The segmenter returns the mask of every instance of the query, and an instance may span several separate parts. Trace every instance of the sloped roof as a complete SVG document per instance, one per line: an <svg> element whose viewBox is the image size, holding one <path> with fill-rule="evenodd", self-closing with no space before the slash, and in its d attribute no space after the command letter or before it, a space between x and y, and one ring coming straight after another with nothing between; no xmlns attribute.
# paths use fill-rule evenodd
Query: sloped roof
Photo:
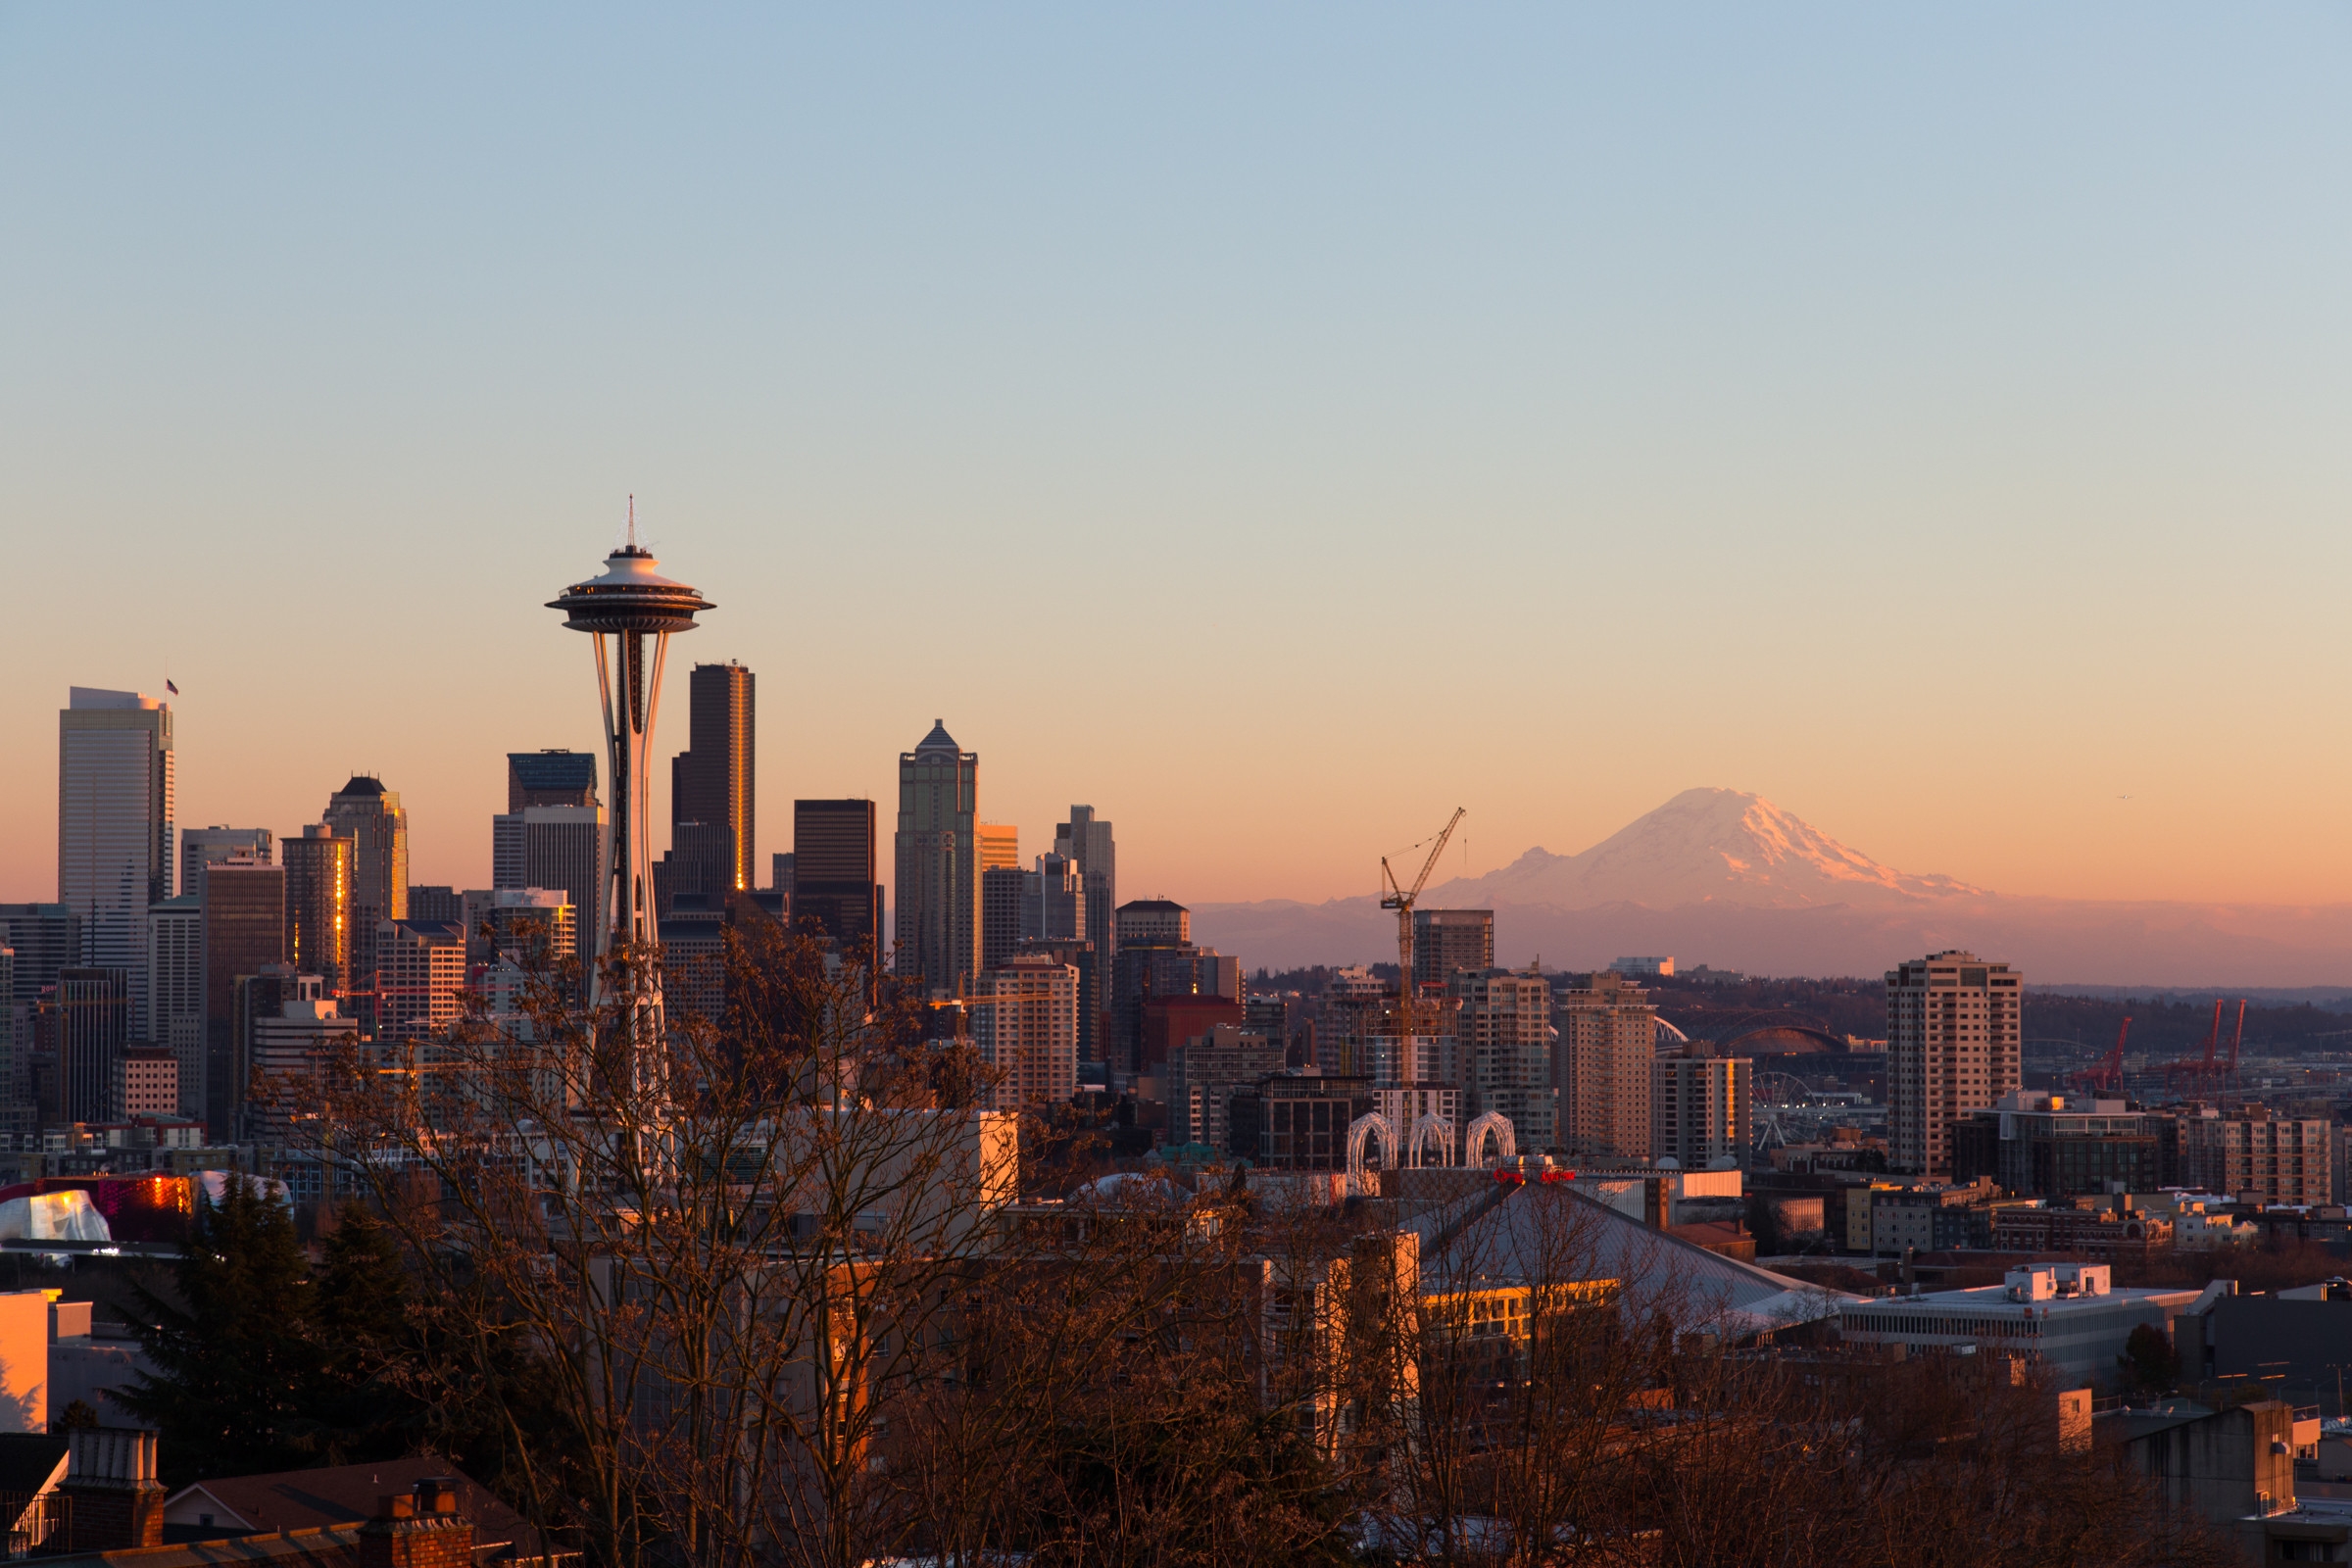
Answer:
<svg viewBox="0 0 2352 1568"><path fill-rule="evenodd" d="M1531 1285L1604 1280L1618 1282L1625 1309L1638 1315L1666 1310L1696 1325L1711 1321L1739 1333L1758 1333L1836 1315L1852 1295L1807 1284L1676 1238L1563 1187L1539 1184L1504 1186L1427 1212L1408 1223L1419 1239L1424 1291L1455 1285Z"/></svg>
<svg viewBox="0 0 2352 1568"><path fill-rule="evenodd" d="M919 752L936 750L960 751L956 743L944 727L944 719L935 719L934 727L915 750Z"/></svg>
<svg viewBox="0 0 2352 1568"><path fill-rule="evenodd" d="M366 775L354 775L336 794L340 796L380 796L386 793L379 779Z"/></svg>
<svg viewBox="0 0 2352 1568"><path fill-rule="evenodd" d="M190 1501L209 1497L216 1525L224 1535L301 1530L367 1520L375 1515L381 1496L409 1494L420 1479L455 1476L459 1487L459 1511L473 1524L477 1555L486 1547L515 1547L515 1555L540 1555L537 1534L519 1515L476 1484L437 1458L411 1458L374 1463L214 1479L192 1484L165 1500L168 1517Z"/></svg>

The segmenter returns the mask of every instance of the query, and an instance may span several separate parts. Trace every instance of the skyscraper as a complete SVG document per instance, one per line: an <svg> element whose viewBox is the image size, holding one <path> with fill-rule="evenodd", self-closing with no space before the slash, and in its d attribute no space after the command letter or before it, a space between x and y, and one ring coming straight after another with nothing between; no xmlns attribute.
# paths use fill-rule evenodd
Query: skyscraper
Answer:
<svg viewBox="0 0 2352 1568"><path fill-rule="evenodd" d="M203 912L206 1043L201 1085L206 1121L215 1139L234 1138L244 1096L238 1070L241 1048L237 1003L239 981L260 973L265 965L282 964L286 921L284 869L242 858L208 865Z"/></svg>
<svg viewBox="0 0 2352 1568"><path fill-rule="evenodd" d="M1590 974L1586 985L1561 991L1557 1008L1558 1038L1552 1075L1558 1090L1559 1143L1573 1155L1643 1161L1651 1157L1651 1065L1656 1054L1656 1010L1645 990L1611 970Z"/></svg>
<svg viewBox="0 0 2352 1568"><path fill-rule="evenodd" d="M203 900L194 894L184 894L150 906L150 998L142 1035L147 1042L173 1054L182 1094L178 1112L201 1119L205 1113L201 1094L206 1048L206 1010Z"/></svg>
<svg viewBox="0 0 2352 1568"><path fill-rule="evenodd" d="M983 873L994 868L1019 869L1018 828L1011 824L978 823L977 827L980 867Z"/></svg>
<svg viewBox="0 0 2352 1568"><path fill-rule="evenodd" d="M1056 826L1054 853L1073 862L1081 874L1087 908L1086 938L1094 944L1097 976L1107 977L1112 972L1116 947L1116 899L1115 849L1111 823L1097 820L1092 806L1072 805L1068 820ZM1084 1054L1105 1052L1109 1038L1108 1000L1100 981L1089 1006L1091 1015L1082 1021Z"/></svg>
<svg viewBox="0 0 2352 1568"><path fill-rule="evenodd" d="M273 834L268 828L235 828L218 825L185 829L180 832L178 893L202 898L204 866L240 855L266 865L272 862Z"/></svg>
<svg viewBox="0 0 2352 1568"><path fill-rule="evenodd" d="M704 891L722 901L726 894L752 891L755 882L755 689L753 672L733 662L696 665L690 675L690 746L672 760L672 829L698 822L710 831L688 844L673 835L673 850L682 860L690 853L712 868L697 879L709 884L688 889L682 880L674 884L679 891Z"/></svg>
<svg viewBox="0 0 2352 1568"><path fill-rule="evenodd" d="M959 750L939 719L914 752L901 755L899 814L896 841L896 929L898 973L921 980L934 994L957 992L979 967L980 908L976 754Z"/></svg>
<svg viewBox="0 0 2352 1568"><path fill-rule="evenodd" d="M6 999L19 1003L33 1003L43 990L55 985L60 969L80 963L82 918L66 904L0 903L0 945L15 950L14 990Z"/></svg>
<svg viewBox="0 0 2352 1568"><path fill-rule="evenodd" d="M602 861L607 834L604 809L592 801L523 806L493 818L493 889L561 888L568 894L584 942L602 928L597 900L606 883ZM428 917L419 911L412 911L413 917Z"/></svg>
<svg viewBox="0 0 2352 1568"><path fill-rule="evenodd" d="M1164 1064L1163 1042L1148 1039L1147 1020L1152 1003L1222 999L1232 1004L1233 1022L1241 1021L1243 992L1240 960L1191 943L1189 909L1171 900L1132 900L1118 910L1114 928L1116 947L1108 1004L1113 1020L1110 1066L1133 1076Z"/></svg>
<svg viewBox="0 0 2352 1568"><path fill-rule="evenodd" d="M597 807L597 768L595 755L561 749L547 749L537 752L508 754L509 773L508 813L517 813L534 807Z"/></svg>
<svg viewBox="0 0 2352 1568"><path fill-rule="evenodd" d="M1970 953L1951 951L1905 962L1886 974L1888 1041L1887 1096L1891 1168L1936 1177L1950 1173L1950 1123L2022 1087L2022 975L2004 962L1983 961Z"/></svg>
<svg viewBox="0 0 2352 1568"><path fill-rule="evenodd" d="M72 687L69 708L60 711L59 900L81 918L81 965L123 969L126 976L132 1016L144 1016L146 1001L146 911L151 904L172 896L175 794L172 717L169 705L137 693Z"/></svg>
<svg viewBox="0 0 2352 1568"><path fill-rule="evenodd" d="M1075 866L1061 856L1038 856L1036 870L995 866L985 868L982 877L982 965L995 966L1031 943L1084 942L1087 923L1083 881ZM1080 1024L1099 1009L1098 968L1091 960L1081 966ZM1080 1047L1091 1050L1096 1043L1094 1032L1081 1027Z"/></svg>
<svg viewBox="0 0 2352 1568"><path fill-rule="evenodd" d="M1444 988L1455 970L1481 971L1494 966L1494 910L1415 908L1413 912L1414 934L1414 982L1417 988Z"/></svg>
<svg viewBox="0 0 2352 1568"><path fill-rule="evenodd" d="M372 988L376 961L374 936L381 921L402 919L407 916L408 851L406 815L397 793L386 790L374 776L357 775L331 796L321 820L338 837L354 839L350 914L352 982L345 990L360 999L359 1018L372 1023L373 1015L365 994Z"/></svg>
<svg viewBox="0 0 2352 1568"><path fill-rule="evenodd" d="M328 998L340 997L349 986L352 972L353 902L356 840L335 835L327 824L306 824L300 837L282 842L286 891L283 959L299 973L319 975Z"/></svg>
<svg viewBox="0 0 2352 1568"><path fill-rule="evenodd" d="M65 1119L76 1122L99 1123L110 1119L116 1059L127 1046L131 1007L125 974L115 967L71 967L60 972L57 997L59 1006L58 1066L63 1088Z"/></svg>
<svg viewBox="0 0 2352 1568"><path fill-rule="evenodd" d="M1024 933L1024 907L1028 901L1028 883L1031 877L1016 866L983 866L982 873L981 964L990 968L1006 959L1018 947Z"/></svg>
<svg viewBox="0 0 2352 1568"><path fill-rule="evenodd" d="M882 888L877 879L878 824L876 804L869 799L807 799L794 802L793 849L778 878L789 875L793 918L812 919L846 952L884 941Z"/></svg>

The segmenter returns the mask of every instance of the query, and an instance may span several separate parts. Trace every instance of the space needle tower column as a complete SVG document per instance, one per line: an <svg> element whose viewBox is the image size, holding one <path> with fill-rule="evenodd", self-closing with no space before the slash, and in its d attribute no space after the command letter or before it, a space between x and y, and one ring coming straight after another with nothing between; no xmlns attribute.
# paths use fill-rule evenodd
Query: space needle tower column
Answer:
<svg viewBox="0 0 2352 1568"><path fill-rule="evenodd" d="M592 635L613 797L606 858L605 910L590 947L592 989L598 982L595 962L618 945L651 943L656 937L648 906L651 875L649 798L651 748L667 641L672 633L694 629L698 612L715 608L695 589L655 573L656 558L636 544L632 519L628 543L608 557L601 576L572 585L547 607L566 612L565 626Z"/></svg>

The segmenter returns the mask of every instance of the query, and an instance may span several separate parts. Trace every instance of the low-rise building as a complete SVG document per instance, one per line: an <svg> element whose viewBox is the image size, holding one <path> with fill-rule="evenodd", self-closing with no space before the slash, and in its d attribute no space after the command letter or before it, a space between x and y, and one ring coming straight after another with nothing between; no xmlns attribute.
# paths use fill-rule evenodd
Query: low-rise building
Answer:
<svg viewBox="0 0 2352 1568"><path fill-rule="evenodd" d="M1985 1208L1999 1194L1989 1178L1980 1178L1972 1184L1925 1183L1872 1190L1871 1252L1875 1255L1900 1255L1907 1248L1921 1252L1965 1248L1984 1248L1990 1246L1990 1220Z"/></svg>
<svg viewBox="0 0 2352 1568"><path fill-rule="evenodd" d="M2069 1254L2110 1263L2145 1261L2151 1250L2171 1246L2175 1227L2167 1217L2135 1207L2129 1196L2095 1206L2046 1207L2039 1202L1993 1205L1991 1213L1991 1245L1995 1250Z"/></svg>
<svg viewBox="0 0 2352 1568"><path fill-rule="evenodd" d="M2132 1329L2145 1322L2170 1335L2173 1319L2198 1300L2198 1292L2185 1290L2114 1290L2106 1264L2065 1262L2010 1268L2002 1285L1854 1302L1841 1308L1840 1330L1850 1343L1899 1345L1910 1350L1970 1348L2013 1355L2045 1365L2062 1378L2087 1383L2111 1383L2117 1375L2117 1361Z"/></svg>

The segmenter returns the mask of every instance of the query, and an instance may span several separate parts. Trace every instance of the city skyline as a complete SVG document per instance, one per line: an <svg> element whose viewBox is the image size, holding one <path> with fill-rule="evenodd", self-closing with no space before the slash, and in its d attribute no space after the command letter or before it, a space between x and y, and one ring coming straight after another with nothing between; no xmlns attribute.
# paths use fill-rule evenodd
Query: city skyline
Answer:
<svg viewBox="0 0 2352 1568"><path fill-rule="evenodd" d="M0 724L35 734L70 685L181 693L180 822L297 827L343 777L374 771L413 812L418 882L481 886L507 751L600 747L578 655L529 607L617 540L631 491L650 544L728 605L691 651L769 673L757 816L782 824L795 798L892 797L891 760L933 714L992 760L988 814L1038 844L1074 799L1121 823L1125 890L1207 902L1368 893L1379 861L1467 804L1466 869L1583 848L1687 787L1757 791L1886 860L2023 896L2339 903L2352 885L2352 837L2333 830L2351 675L2327 589L2346 564L2349 217L2311 201L2352 155L2329 74L2342 23L2318 11L2240 18L2095 8L2006 23L1874 14L1236 19L1222 46L1156 16L894 28L878 18L566 22L559 73L542 16L485 18L464 51L390 19L317 16L259 32L166 17L124 38L85 13L12 14L0 62L0 131L44 155L7 176L22 242L0 257L0 441L19 570L104 591L34 597ZM25 746L0 757L0 893L53 894L52 760ZM1955 680L1999 702L2001 741L1954 755L1879 743L1875 724ZM345 640L395 606L406 679L353 703ZM1447 743L1331 781L1384 714L1444 714ZM912 606L1042 600L1053 612L967 616L956 656L891 629ZM1139 705L1126 659L1068 660L1071 646L1116 647L1153 624L1174 673ZM1168 768L1171 735L1212 735L1252 767ZM1596 757L1584 720L1597 703L1622 742ZM1055 703L1004 671L1052 669Z"/></svg>

